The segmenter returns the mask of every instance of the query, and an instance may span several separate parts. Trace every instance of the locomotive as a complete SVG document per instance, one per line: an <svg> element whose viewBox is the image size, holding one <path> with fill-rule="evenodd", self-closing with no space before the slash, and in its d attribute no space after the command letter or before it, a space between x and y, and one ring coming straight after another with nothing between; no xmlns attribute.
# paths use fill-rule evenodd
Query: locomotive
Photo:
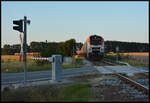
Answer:
<svg viewBox="0 0 150 103"><path fill-rule="evenodd" d="M90 59L97 60L102 60L104 56L104 38L98 35L93 35L89 36L83 45L79 53L80 54L81 54Z"/></svg>

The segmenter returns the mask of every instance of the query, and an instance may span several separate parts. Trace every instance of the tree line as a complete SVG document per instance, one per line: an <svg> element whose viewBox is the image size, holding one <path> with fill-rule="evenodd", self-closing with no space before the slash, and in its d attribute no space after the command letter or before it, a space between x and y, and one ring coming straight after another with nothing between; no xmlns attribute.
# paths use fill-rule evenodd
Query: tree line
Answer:
<svg viewBox="0 0 150 103"><path fill-rule="evenodd" d="M149 52L149 43L144 43L132 42L128 42L114 41L106 41L104 42L105 46L105 52L116 52L116 48L118 45L119 49L119 52Z"/></svg>
<svg viewBox="0 0 150 103"><path fill-rule="evenodd" d="M63 42L37 42L34 41L29 44L31 45L27 45L27 52L40 52L40 55L43 57L48 57L52 55L53 54L60 54L64 56L73 56L73 50L75 54L76 49L80 48L82 47L82 43L76 43L75 39L71 39ZM14 55L14 53L19 53L21 48L21 45L20 44L8 45L10 44L5 44L3 48L1 48L2 50L2 55ZM76 46L77 44L77 48Z"/></svg>
<svg viewBox="0 0 150 103"><path fill-rule="evenodd" d="M27 45L27 52L40 52L41 56L43 57L47 57L52 55L53 54L60 54L64 56L72 56L74 50L74 54L76 50L80 50L83 44L84 43L77 43L75 39L71 39L63 42L36 42L34 41L29 44L31 45ZM116 48L118 45L119 49L119 52L149 52L149 43L145 43L129 42L113 41L106 41L104 42L105 46L105 52L116 52ZM21 46L20 44L8 45L10 44L5 44L3 48L1 48L2 50L2 55L14 55L14 53L19 53L20 51Z"/></svg>

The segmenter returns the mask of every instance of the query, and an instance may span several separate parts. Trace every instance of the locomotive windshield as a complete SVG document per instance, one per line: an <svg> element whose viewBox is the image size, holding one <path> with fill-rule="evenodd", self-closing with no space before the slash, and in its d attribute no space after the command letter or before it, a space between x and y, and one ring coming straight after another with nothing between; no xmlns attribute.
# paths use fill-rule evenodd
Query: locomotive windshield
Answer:
<svg viewBox="0 0 150 103"><path fill-rule="evenodd" d="M102 38L98 36L91 36L90 39L91 45L101 45L101 40Z"/></svg>

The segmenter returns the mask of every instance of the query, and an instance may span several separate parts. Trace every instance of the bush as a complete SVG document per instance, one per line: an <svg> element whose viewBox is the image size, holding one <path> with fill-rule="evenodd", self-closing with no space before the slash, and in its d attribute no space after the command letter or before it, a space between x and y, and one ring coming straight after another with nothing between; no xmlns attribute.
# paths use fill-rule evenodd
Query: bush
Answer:
<svg viewBox="0 0 150 103"><path fill-rule="evenodd" d="M81 59L77 58L76 61L75 65L76 64L81 64Z"/></svg>

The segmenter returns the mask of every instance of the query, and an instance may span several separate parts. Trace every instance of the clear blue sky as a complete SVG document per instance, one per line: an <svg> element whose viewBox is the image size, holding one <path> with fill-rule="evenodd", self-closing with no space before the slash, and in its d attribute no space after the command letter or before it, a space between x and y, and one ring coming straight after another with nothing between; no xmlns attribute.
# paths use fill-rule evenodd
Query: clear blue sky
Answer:
<svg viewBox="0 0 150 103"><path fill-rule="evenodd" d="M72 2L67 1L59 2L41 2L26 2L12 1L14 2L6 1L2 1L2 14L1 12L2 18L2 31L1 40L2 45L7 44L16 44L20 43L19 32L13 30L13 20L23 19L24 16L31 20L31 24L27 28L28 32L27 33L27 39L28 45L32 41L43 41L48 40L48 42L57 41L55 42L64 41L73 38L75 38L77 42L84 42L88 36L94 33L102 36L106 40L126 41L131 42L138 42L149 43L149 33L148 29L149 25L148 16L149 16L148 12L149 6L148 7L149 2L145 2L137 1L131 2L127 1L121 2L117 1L107 2L102 1L92 2Z"/></svg>

